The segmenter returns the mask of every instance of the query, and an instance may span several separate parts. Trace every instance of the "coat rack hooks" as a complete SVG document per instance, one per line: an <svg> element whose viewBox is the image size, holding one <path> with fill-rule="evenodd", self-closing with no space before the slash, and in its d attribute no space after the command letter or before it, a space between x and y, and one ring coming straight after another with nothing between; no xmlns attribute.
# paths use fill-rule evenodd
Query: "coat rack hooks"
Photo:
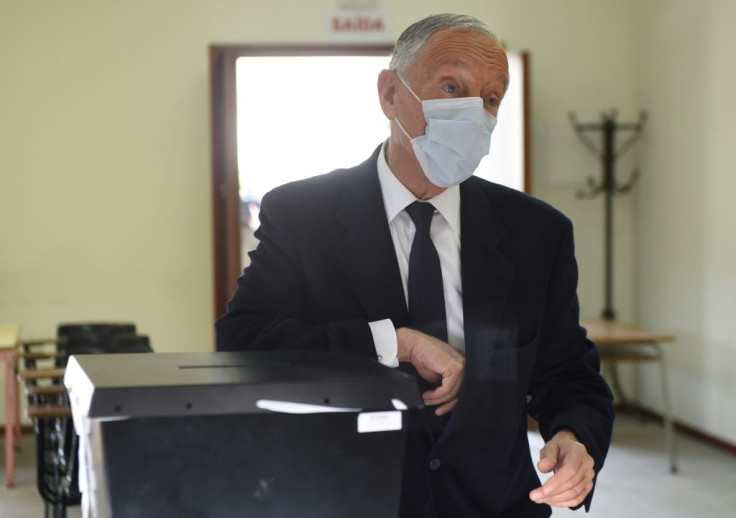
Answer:
<svg viewBox="0 0 736 518"><path fill-rule="evenodd" d="M638 170L633 171L627 180L623 183L616 182L615 174L615 163L639 138L643 130L647 117L646 111L640 112L639 119L636 123L620 123L616 121L618 111L614 109L609 112L601 112L601 122L591 123L579 123L574 112L569 112L569 118L575 132L587 149L602 161L603 173L600 182L590 175L587 179L588 190L576 192L577 198L592 199L603 193L605 202L604 222L605 238L605 306L602 312L602 318L611 320L615 319L615 312L612 301L613 270L612 266L613 230L613 195L624 195L631 190L639 179L640 174ZM602 136L602 148L599 149L587 134L592 131L601 132ZM616 132L630 131L628 136L617 149L616 145Z"/></svg>

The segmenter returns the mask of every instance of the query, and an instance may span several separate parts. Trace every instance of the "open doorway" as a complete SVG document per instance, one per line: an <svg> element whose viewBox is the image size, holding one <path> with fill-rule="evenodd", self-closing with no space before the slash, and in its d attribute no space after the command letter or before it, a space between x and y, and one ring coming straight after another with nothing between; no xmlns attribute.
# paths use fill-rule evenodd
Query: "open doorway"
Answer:
<svg viewBox="0 0 736 518"><path fill-rule="evenodd" d="M254 234L259 222L257 217L263 195L279 185L361 163L387 137L389 125L380 108L376 85L379 72L389 66L388 51L385 55L321 56L241 56L236 62L238 179L241 204L241 268L247 267L250 262L248 254L257 244Z"/></svg>

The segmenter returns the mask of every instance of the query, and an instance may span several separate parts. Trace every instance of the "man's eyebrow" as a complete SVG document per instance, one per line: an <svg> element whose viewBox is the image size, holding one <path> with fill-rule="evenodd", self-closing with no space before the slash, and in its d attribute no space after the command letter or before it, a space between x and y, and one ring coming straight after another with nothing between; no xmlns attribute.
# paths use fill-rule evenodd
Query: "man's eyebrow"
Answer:
<svg viewBox="0 0 736 518"><path fill-rule="evenodd" d="M448 65L456 65L456 66L465 68L469 65L464 61L460 59L454 58L452 59L446 59L439 62L433 68L432 73L434 73L443 66ZM502 83L504 88L504 93L507 89L509 84L509 77L503 73L497 75L497 79Z"/></svg>
<svg viewBox="0 0 736 518"><path fill-rule="evenodd" d="M454 58L452 59L446 59L439 62L433 68L432 72L436 72L440 68L446 65L455 65L461 67L467 67L467 63L460 59Z"/></svg>

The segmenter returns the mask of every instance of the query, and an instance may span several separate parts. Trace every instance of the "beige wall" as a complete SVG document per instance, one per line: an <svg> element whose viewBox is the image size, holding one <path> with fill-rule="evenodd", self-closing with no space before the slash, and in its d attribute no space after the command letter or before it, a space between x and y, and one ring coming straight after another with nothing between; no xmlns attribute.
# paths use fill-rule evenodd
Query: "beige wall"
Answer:
<svg viewBox="0 0 736 518"><path fill-rule="evenodd" d="M211 350L213 345L208 66L209 43L317 43L325 41L325 12L338 6L336 0L257 2L250 0L175 1L165 0L30 2L23 0L2 0L0 7L0 248L0 321L20 322L25 336L52 335L59 321L129 318L150 335L157 352ZM588 174L598 175L600 167L573 136L566 114L574 109L582 120L596 120L601 111L618 108L623 120L633 119L640 107L650 108L642 94L635 64L638 7L634 0L529 0L383 1L380 8L390 18L394 39L402 28L425 14L450 10L475 14L492 24L510 49L531 52L534 192L571 216L575 224L581 275L580 296L584 315L596 316L602 307L602 201L579 201L573 195ZM635 194L617 200L616 308L626 321L644 314L636 306L635 230L641 208ZM638 163L634 151L620 167L622 176ZM681 101L670 115L684 124L686 109ZM666 325L670 322L648 318L647 323ZM695 100L695 93L676 96ZM640 251L639 259L652 261Z"/></svg>
<svg viewBox="0 0 736 518"><path fill-rule="evenodd" d="M651 127L641 147L642 166L646 173L639 190L637 245L639 320L644 324L676 333L678 341L668 349L675 410L679 419L736 444L736 415L733 411L736 396L736 219L734 162L736 158L736 68L734 64L736 4L729 0L648 0L637 6L637 99L651 113ZM662 408L656 370L645 368L640 379L645 403L654 408Z"/></svg>

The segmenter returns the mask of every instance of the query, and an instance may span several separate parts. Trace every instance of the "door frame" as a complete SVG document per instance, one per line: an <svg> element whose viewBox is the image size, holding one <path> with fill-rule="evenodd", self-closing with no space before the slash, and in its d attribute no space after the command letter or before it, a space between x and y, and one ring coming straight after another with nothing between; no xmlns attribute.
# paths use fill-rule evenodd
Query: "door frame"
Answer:
<svg viewBox="0 0 736 518"><path fill-rule="evenodd" d="M234 280L242 273L240 253L240 202L237 153L236 66L237 59L244 56L389 56L393 49L393 44L373 45L210 45L210 79L212 174L213 261L214 269L214 313L215 319L225 313L227 300L232 296L234 289Z"/></svg>

